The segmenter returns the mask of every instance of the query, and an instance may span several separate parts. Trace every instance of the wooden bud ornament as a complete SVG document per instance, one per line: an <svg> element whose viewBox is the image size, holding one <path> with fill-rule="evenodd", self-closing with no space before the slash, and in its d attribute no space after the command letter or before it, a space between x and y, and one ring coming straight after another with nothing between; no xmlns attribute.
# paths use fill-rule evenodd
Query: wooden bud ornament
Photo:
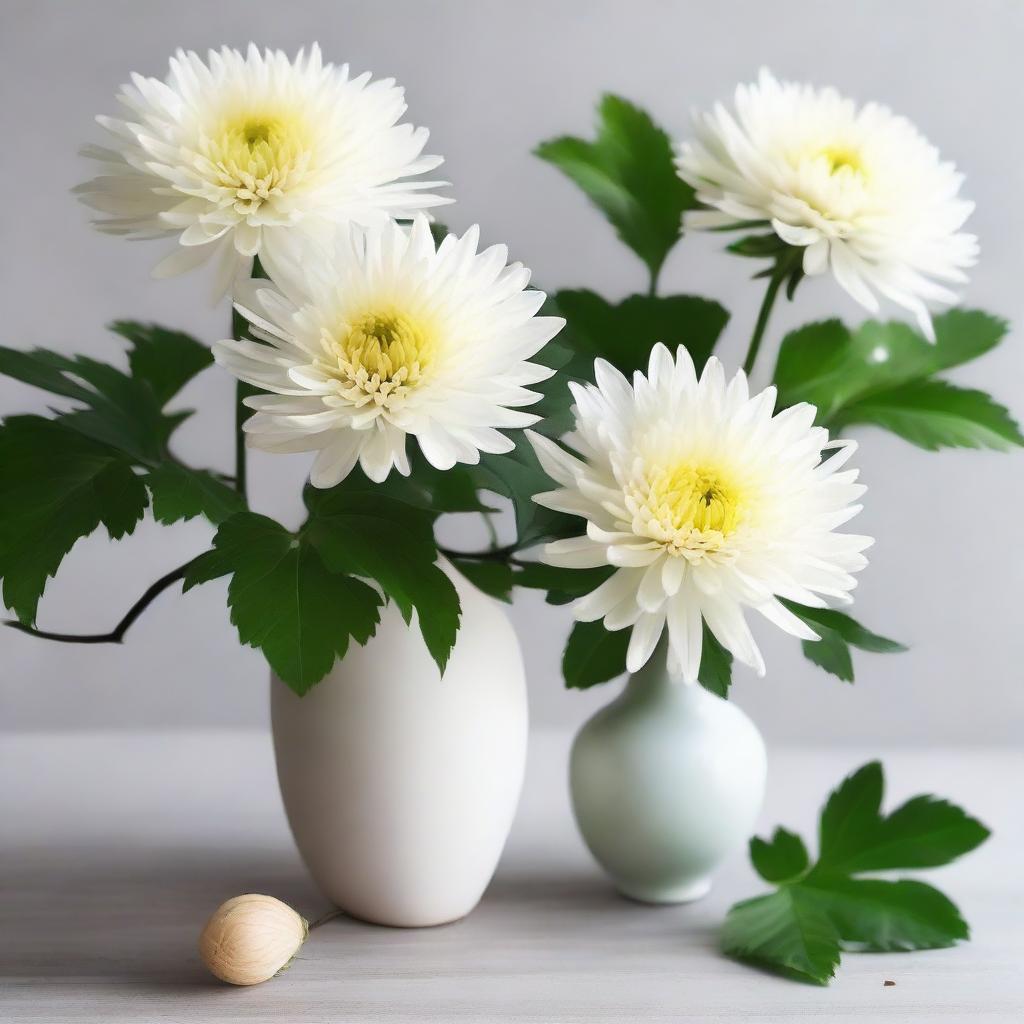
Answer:
<svg viewBox="0 0 1024 1024"><path fill-rule="evenodd" d="M234 897L221 905L210 918L200 935L199 949L202 960L211 973L222 981L241 986L255 985L270 979L287 965L302 946L308 933L308 923L288 905L273 897L259 894L247 894Z"/></svg>

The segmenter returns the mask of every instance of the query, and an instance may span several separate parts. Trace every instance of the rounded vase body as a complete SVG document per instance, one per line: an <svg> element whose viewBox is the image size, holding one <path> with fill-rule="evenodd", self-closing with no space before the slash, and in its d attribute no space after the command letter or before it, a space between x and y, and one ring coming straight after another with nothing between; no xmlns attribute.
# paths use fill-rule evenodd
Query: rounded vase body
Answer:
<svg viewBox="0 0 1024 1024"><path fill-rule="evenodd" d="M445 566L459 593L462 607L461 627L443 678L427 650L415 620L407 626L392 603L383 609L376 635L363 647L354 643L326 677L301 699L276 677L271 681L273 733L279 783L293 836L314 881L335 904L353 916L374 923L404 927L436 925L459 919L475 907L492 877L512 823L522 784L527 744L527 698L521 654L511 623L498 604Z"/></svg>
<svg viewBox="0 0 1024 1024"><path fill-rule="evenodd" d="M708 692L704 687L675 680L666 672L664 642L643 670L631 676L621 696L589 719L577 736L571 753L570 782L574 815L587 846L623 895L649 903L676 903L699 899L710 889L712 872L723 859L743 848L752 831L763 798L766 775L766 755L763 740L753 723L737 706Z"/></svg>

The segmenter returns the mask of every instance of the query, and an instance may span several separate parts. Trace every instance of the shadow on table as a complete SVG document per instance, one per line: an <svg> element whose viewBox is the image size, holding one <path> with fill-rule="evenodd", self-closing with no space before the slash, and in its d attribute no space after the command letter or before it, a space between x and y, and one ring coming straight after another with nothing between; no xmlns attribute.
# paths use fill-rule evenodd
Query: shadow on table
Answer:
<svg viewBox="0 0 1024 1024"><path fill-rule="evenodd" d="M214 983L200 963L195 943L205 920L224 899L246 892L267 892L284 900L306 915L320 913L325 903L307 876L296 854L289 851L139 849L77 850L73 873L69 873L67 852L27 848L5 851L2 872L4 894L0 902L0 979L47 978L88 981L114 977L158 984L209 986Z"/></svg>

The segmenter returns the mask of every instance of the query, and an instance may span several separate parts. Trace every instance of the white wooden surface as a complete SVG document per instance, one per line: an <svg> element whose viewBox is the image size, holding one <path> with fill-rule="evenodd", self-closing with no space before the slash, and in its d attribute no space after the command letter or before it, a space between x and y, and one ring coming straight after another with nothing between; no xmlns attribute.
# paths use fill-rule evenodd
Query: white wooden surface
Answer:
<svg viewBox="0 0 1024 1024"><path fill-rule="evenodd" d="M264 986L242 990L216 984L203 973L194 942L207 915L223 898L253 890L277 895L311 919L326 908L302 869L289 837L276 788L269 737L259 733L0 735L0 1022L295 1022L472 1021L574 1022L701 1021L1024 1021L1024 827L1021 797L1024 757L1009 751L786 750L772 752L764 827L782 822L812 835L815 812L827 789L870 756L884 756L892 800L927 790L959 800L996 830L994 839L960 863L929 875L957 901L975 930L972 942L956 949L904 955L848 955L830 989L800 985L732 963L716 952L716 931L730 903L761 890L743 855L724 868L710 897L692 906L656 910L621 900L609 889L575 834L564 783L568 735L534 735L524 801L497 878L476 913L454 925L419 932L377 928L338 918L315 932L290 970Z"/></svg>

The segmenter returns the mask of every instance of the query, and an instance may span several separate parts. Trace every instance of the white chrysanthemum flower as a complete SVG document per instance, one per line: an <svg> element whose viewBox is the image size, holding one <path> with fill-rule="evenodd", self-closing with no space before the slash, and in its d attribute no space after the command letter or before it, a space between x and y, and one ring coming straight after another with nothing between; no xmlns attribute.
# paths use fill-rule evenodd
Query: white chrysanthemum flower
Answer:
<svg viewBox="0 0 1024 1024"><path fill-rule="evenodd" d="M703 619L719 642L761 675L765 665L742 612L748 606L788 632L805 639L819 639L779 598L824 608L825 599L847 603L872 538L834 532L861 509L855 502L866 489L856 482L857 471L841 469L856 448L852 442L830 441L826 430L813 425L816 409L804 403L774 414L775 388L751 397L742 371L727 383L721 363L712 357L698 381L691 358L681 346L674 360L665 345L652 350L648 377L637 371L632 385L611 365L599 359L595 365L597 387L574 385L576 432L565 439L582 459L532 431L528 433L544 469L561 487L534 497L540 505L587 519L586 535L547 544L543 558L551 565L575 568L615 565L617 572L573 607L577 620L603 620L609 631L632 627L627 656L628 671L637 671L649 658L668 624L670 666L688 681L696 681L701 659Z"/></svg>
<svg viewBox="0 0 1024 1024"><path fill-rule="evenodd" d="M804 247L803 270L810 276L830 270L840 285L861 305L876 313L879 293L913 313L924 335L935 340L928 307L940 308L956 301L958 295L946 285L966 282L964 269L975 264L978 248L975 236L960 231L974 204L957 197L963 178L907 120L872 102L860 108L834 90L778 81L765 69L756 84L737 86L734 114L720 105L695 119L696 139L680 146L678 165L681 176L695 188L699 201L714 209L689 213L686 222L693 227L720 228L767 220L785 243Z"/></svg>
<svg viewBox="0 0 1024 1024"><path fill-rule="evenodd" d="M348 65L323 64L317 44L291 61L280 51L260 51L251 43L245 56L230 47L210 52L206 64L195 52L176 52L166 81L134 74L117 97L129 112L126 119L100 117L96 120L113 135L112 148L86 146L84 154L102 162L100 175L76 189L85 203L109 216L96 222L103 231L140 239L176 235L181 246L155 268L156 277L180 273L217 256L219 292L225 291L236 272L247 271L253 257L273 248L285 233L296 230L322 237L338 222L372 226L450 201L426 190L446 183L409 179L438 167L441 157L422 155L428 130L398 123L406 109L403 90L390 79L371 81L368 73L350 79Z"/></svg>
<svg viewBox="0 0 1024 1024"><path fill-rule="evenodd" d="M500 429L527 427L539 418L518 410L541 398L527 387L553 375L551 369L528 361L563 327L563 319L536 315L546 296L525 289L531 273L519 263L507 265L507 248L500 244L477 253L479 230L472 227L461 239L451 234L436 248L426 218L419 214L409 231L394 223L365 231L341 229L330 252L298 251L292 258L267 262L273 282L254 280L241 283L236 304L262 342L227 340L214 345L215 360L237 377L273 394L248 398L246 404L257 411L244 425L249 446L275 452L319 451L310 476L314 487L333 487L359 462L369 479L382 482L393 468L408 475L407 435L414 435L426 459L438 469L479 462L481 453L506 453L515 447Z"/></svg>

